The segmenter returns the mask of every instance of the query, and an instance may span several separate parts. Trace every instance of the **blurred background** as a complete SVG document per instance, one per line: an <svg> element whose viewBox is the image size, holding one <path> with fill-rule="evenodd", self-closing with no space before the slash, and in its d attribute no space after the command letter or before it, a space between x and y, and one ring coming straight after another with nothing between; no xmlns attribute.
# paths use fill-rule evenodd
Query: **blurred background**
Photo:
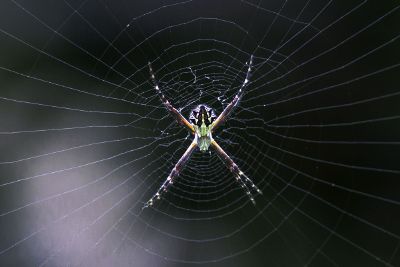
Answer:
<svg viewBox="0 0 400 267"><path fill-rule="evenodd" d="M400 266L400 162L399 19L399 1L283 0L192 0L182 1L38 0L4 0L0 5L0 266ZM151 62L161 89L172 104L188 118L191 110L200 104L208 104L218 115L233 98L244 80L250 55L254 55L254 65L249 85L243 98L229 120L214 133L214 138L264 193L255 197L255 206L214 151L206 153L195 152L172 187L153 207L142 209L145 202L155 193L191 142L192 137L164 108L149 79L147 63Z"/></svg>

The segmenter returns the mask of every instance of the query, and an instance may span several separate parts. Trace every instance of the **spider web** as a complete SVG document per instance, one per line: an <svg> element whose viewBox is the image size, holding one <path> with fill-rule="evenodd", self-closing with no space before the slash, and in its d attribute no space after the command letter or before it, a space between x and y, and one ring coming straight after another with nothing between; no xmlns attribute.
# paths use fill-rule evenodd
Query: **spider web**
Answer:
<svg viewBox="0 0 400 267"><path fill-rule="evenodd" d="M399 176L399 52L399 5L394 1L337 1L333 0L153 1L138 3L131 1L83 0L43 1L10 0L1 2L0 40L0 102L0 175L0 262L5 266L179 266L196 265L221 266L399 266ZM244 97L227 122L214 134L214 138L263 192L254 207L229 171L212 150L206 154L196 151L173 186L153 207L142 210L143 204L154 194L191 142L192 136L171 117L161 103L150 81L146 62L151 61L162 91L186 118L194 107L203 103L213 108L218 115L231 100L244 80L250 55L254 55L254 70Z"/></svg>

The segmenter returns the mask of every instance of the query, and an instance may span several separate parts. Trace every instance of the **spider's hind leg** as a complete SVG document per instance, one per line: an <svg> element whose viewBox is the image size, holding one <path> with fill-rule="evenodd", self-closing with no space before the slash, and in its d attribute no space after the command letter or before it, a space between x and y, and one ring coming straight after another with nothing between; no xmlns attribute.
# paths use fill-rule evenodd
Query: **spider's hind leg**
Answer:
<svg viewBox="0 0 400 267"><path fill-rule="evenodd" d="M169 186L173 184L174 180L177 176L179 176L180 172L188 160L189 160L190 156L194 150L197 146L197 142L198 141L194 140L191 144L187 149L170 173L166 180L163 183L158 190L144 205L142 209L144 209L153 205L155 201L160 199L162 194L162 193L166 192Z"/></svg>
<svg viewBox="0 0 400 267"><path fill-rule="evenodd" d="M254 196L251 192L251 189L259 194L262 194L262 191L254 184L252 180L243 173L235 163L225 152L218 144L214 139L211 143L211 144L217 152L219 156L232 173L235 175L236 180L240 183L241 187L245 189L246 193L249 197L253 204L255 204Z"/></svg>
<svg viewBox="0 0 400 267"><path fill-rule="evenodd" d="M262 194L262 192L252 181L248 176L243 173L235 163L234 163L232 159L231 162L226 163L231 165L230 166L229 168L234 175L235 175L236 179L241 185L241 187L245 189L247 194L251 201L255 206L256 203L254 197L250 190L252 190L258 193L258 194Z"/></svg>

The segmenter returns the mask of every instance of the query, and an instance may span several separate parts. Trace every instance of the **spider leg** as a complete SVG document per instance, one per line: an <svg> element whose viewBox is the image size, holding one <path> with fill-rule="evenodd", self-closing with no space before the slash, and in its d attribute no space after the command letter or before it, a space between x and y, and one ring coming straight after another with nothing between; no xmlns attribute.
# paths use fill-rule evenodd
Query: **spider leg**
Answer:
<svg viewBox="0 0 400 267"><path fill-rule="evenodd" d="M175 108L172 105L169 101L164 95L161 91L157 81L154 74L152 67L150 62L148 62L149 70L151 79L154 85L154 87L158 94L162 102L167 109L177 121L179 123L185 126L193 133L195 132L193 125L189 123L179 111Z"/></svg>
<svg viewBox="0 0 400 267"><path fill-rule="evenodd" d="M198 141L194 140L193 141L179 160L171 171L169 175L165 181L163 183L155 194L144 204L143 209L153 205L155 201L161 198L162 193L167 191L168 187L172 184L173 184L175 177L177 177L180 173L186 162L187 162L195 148L197 147L197 142Z"/></svg>
<svg viewBox="0 0 400 267"><path fill-rule="evenodd" d="M262 194L262 192L252 181L249 177L244 174L234 162L218 144L215 140L212 140L211 145L217 152L219 156L232 173L235 175L236 179L246 191L246 193L249 197L253 204L255 204L255 201L253 196L250 190L251 189L255 191L260 194Z"/></svg>
<svg viewBox="0 0 400 267"><path fill-rule="evenodd" d="M222 124L224 123L229 116L233 110L238 104L240 100L244 93L244 91L247 86L249 82L252 67L253 61L253 55L251 55L248 65L248 69L247 72L246 77L238 92L233 99L225 108L223 111L217 118L213 123L211 127L213 131Z"/></svg>

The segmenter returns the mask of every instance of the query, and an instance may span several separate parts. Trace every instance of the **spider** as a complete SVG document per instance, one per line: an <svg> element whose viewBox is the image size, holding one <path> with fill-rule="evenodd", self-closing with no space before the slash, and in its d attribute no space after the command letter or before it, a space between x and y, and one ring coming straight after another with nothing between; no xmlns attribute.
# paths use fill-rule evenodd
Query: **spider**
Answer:
<svg viewBox="0 0 400 267"><path fill-rule="evenodd" d="M180 124L188 129L194 137L192 142L170 173L166 180L163 183L155 194L144 204L143 209L153 205L155 201L161 198L161 194L167 191L168 187L173 184L174 180L180 173L194 150L198 147L201 152L207 152L210 146L216 151L219 157L233 174L237 181L246 192L253 204L255 204L254 197L250 190L253 190L262 195L262 191L253 183L251 179L242 172L237 165L227 154L212 137L213 132L226 121L239 102L244 93L244 91L249 82L253 60L253 56L251 56L248 65L246 77L238 92L233 99L225 108L219 116L217 117L211 108L203 104L192 110L188 121L170 102L163 94L158 84L150 62L148 64L151 79L155 89L165 107L176 120Z"/></svg>

